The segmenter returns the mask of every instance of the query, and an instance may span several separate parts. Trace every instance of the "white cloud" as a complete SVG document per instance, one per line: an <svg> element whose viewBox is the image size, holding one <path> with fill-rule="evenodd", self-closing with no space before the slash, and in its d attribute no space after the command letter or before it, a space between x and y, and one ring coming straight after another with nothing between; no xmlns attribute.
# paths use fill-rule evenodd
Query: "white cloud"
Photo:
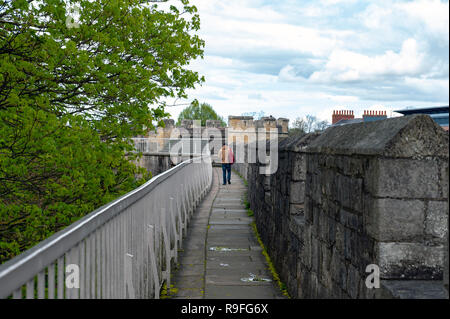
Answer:
<svg viewBox="0 0 450 319"><path fill-rule="evenodd" d="M388 7L381 7L376 4L371 4L362 12L358 16L362 21L365 26L372 29L383 28L388 27L390 23L389 21L393 12L392 8Z"/></svg>
<svg viewBox="0 0 450 319"><path fill-rule="evenodd" d="M201 24L200 37L206 40L205 59L194 61L190 67L206 77L206 82L196 90L188 91L190 98L210 103L222 116L237 115L248 111L263 112L278 117L294 118L311 114L330 121L332 110L340 106L360 113L365 109L388 110L399 109L412 105L424 106L448 102L448 68L448 2L434 0L396 1L381 0L376 2L348 0L325 0L310 2L294 0L191 0L199 9ZM175 118L183 107L173 107L170 111Z"/></svg>
<svg viewBox="0 0 450 319"><path fill-rule="evenodd" d="M419 1L401 3L396 5L399 9L404 11L410 16L421 21L430 31L446 35L448 38L449 30L449 2L442 2L438 0L421 0Z"/></svg>
<svg viewBox="0 0 450 319"><path fill-rule="evenodd" d="M335 81L342 82L365 80L370 80L385 76L405 76L420 75L425 69L424 54L419 52L417 43L415 39L408 39L403 42L400 53L396 53L390 50L381 55L371 57L363 54L340 49L334 50L331 54L326 64L324 69L313 73L310 78L312 81L323 82Z"/></svg>

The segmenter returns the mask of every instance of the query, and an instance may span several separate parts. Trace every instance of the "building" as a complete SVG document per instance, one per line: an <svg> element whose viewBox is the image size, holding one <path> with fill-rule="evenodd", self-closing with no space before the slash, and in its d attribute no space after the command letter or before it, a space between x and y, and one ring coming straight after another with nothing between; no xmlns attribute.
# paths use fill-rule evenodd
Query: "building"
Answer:
<svg viewBox="0 0 450 319"><path fill-rule="evenodd" d="M438 124L445 130L448 131L449 127L449 106L437 106L439 107L434 107L407 109L394 111L396 112L404 115L421 114L426 114L428 115Z"/></svg>
<svg viewBox="0 0 450 319"><path fill-rule="evenodd" d="M386 119L387 115L386 111L381 111L365 110L362 118L354 118L354 112L350 110L334 110L332 117L332 126L337 126L364 122L368 122Z"/></svg>

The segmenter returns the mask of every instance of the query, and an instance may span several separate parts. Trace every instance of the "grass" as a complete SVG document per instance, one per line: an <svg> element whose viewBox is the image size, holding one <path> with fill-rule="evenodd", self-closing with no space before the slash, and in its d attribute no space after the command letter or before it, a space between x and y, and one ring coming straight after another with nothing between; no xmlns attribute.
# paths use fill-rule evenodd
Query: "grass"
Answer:
<svg viewBox="0 0 450 319"><path fill-rule="evenodd" d="M285 283L282 282L265 247L258 232L255 221L252 221L251 225L258 242L262 249L262 253L267 261L269 268L273 278L277 283L282 294L290 299ZM249 201L248 200L248 193L246 192L244 200L245 209L247 210L247 214L250 218L254 216L254 212L251 210ZM238 172L235 169L234 171L243 181L246 187L248 187L248 183L246 179Z"/></svg>
<svg viewBox="0 0 450 319"><path fill-rule="evenodd" d="M166 283L164 283L160 293L160 299L168 299L170 298L178 292L178 289L173 286L175 285L170 285L170 289L168 291Z"/></svg>
<svg viewBox="0 0 450 319"><path fill-rule="evenodd" d="M248 183L246 179L237 171L233 169L234 173L238 175L243 181L245 186L248 187Z"/></svg>
<svg viewBox="0 0 450 319"><path fill-rule="evenodd" d="M247 215L248 217L252 217L254 216L254 212L250 209L250 204L247 199L244 199L244 202L245 208L247 211Z"/></svg>
<svg viewBox="0 0 450 319"><path fill-rule="evenodd" d="M255 222L252 222L251 226L252 226L253 230L258 241L262 249L262 253L266 259L267 262L269 266L269 269L274 279L277 283L282 294L290 298L289 294L288 293L286 285L282 282L274 266L272 261L262 241L258 231Z"/></svg>

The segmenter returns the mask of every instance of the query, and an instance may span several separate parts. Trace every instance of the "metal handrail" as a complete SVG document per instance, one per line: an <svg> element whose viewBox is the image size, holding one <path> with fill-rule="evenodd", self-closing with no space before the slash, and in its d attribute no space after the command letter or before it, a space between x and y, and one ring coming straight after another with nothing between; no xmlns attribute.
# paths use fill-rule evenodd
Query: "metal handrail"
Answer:
<svg viewBox="0 0 450 319"><path fill-rule="evenodd" d="M211 157L206 156L188 160L156 176L138 188L99 208L18 256L0 265L0 298L36 298L159 298L159 290L164 281L170 288L170 263L177 258L177 249L181 244L191 215L202 198L208 191L212 181ZM68 264L79 266L80 286L69 287L66 283L71 273L66 273Z"/></svg>

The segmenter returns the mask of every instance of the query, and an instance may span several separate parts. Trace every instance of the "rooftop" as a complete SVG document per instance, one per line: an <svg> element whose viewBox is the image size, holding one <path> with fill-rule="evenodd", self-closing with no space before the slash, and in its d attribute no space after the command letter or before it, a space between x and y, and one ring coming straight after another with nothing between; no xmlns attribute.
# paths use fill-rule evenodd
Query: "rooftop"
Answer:
<svg viewBox="0 0 450 319"><path fill-rule="evenodd" d="M397 110L394 112L400 113L405 115L416 114L431 114L444 113L448 113L449 111L449 106L439 106L435 107L415 108L410 108L402 110Z"/></svg>

